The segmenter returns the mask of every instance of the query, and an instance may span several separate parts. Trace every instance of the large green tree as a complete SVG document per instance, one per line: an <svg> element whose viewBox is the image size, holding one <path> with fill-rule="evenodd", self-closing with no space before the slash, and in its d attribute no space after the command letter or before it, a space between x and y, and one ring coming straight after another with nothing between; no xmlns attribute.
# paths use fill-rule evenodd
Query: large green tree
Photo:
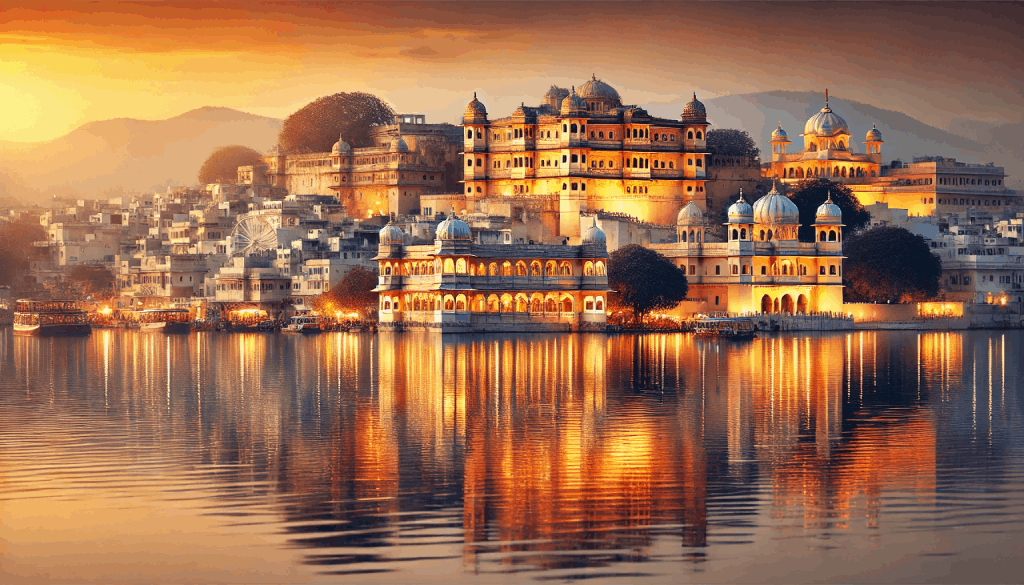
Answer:
<svg viewBox="0 0 1024 585"><path fill-rule="evenodd" d="M642 323L646 314L655 309L670 309L686 298L688 283L684 272L665 257L657 252L633 243L617 250L610 255L608 274L609 287L617 294L619 303L630 308L635 323Z"/></svg>
<svg viewBox="0 0 1024 585"><path fill-rule="evenodd" d="M842 210L842 219L844 226L842 230L844 235L858 231L868 224L871 218L870 214L859 201L850 189L842 183L834 182L824 178L801 180L787 195L797 206L800 211L800 217L799 240L807 242L815 242L815 233L813 227L818 207L826 201L830 193L833 202Z"/></svg>
<svg viewBox="0 0 1024 585"><path fill-rule="evenodd" d="M251 148L239 145L230 145L215 149L208 157L201 167L198 174L198 180L200 184L221 183L235 183L237 179L237 169L241 166L258 165L261 160L261 153Z"/></svg>
<svg viewBox="0 0 1024 585"><path fill-rule="evenodd" d="M846 299L855 302L912 302L934 298L938 293L942 267L940 258L931 251L924 238L900 227L880 226L866 231L846 240L842 249L846 258L843 265L843 278Z"/></svg>
<svg viewBox="0 0 1024 585"><path fill-rule="evenodd" d="M313 303L314 310L323 315L332 316L338 311L345 313L356 312L363 316L370 314L377 308L378 294L372 290L378 285L378 278L376 273L363 267L356 267L349 270L329 291L318 296Z"/></svg>
<svg viewBox="0 0 1024 585"><path fill-rule="evenodd" d="M755 158L760 157L760 150L757 146L756 142L745 130L727 129L715 129L707 131L706 142L708 151L714 154L726 156L739 156Z"/></svg>
<svg viewBox="0 0 1024 585"><path fill-rule="evenodd" d="M370 130L373 125L392 124L395 113L391 107L374 95L361 92L340 93L318 98L292 114L285 120L279 133L278 144L285 153L322 152L330 151L341 135L351 147L373 146Z"/></svg>

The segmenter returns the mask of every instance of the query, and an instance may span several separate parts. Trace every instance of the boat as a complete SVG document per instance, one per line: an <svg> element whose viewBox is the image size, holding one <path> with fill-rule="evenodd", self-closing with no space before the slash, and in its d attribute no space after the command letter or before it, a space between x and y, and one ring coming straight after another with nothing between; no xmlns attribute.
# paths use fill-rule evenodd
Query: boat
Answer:
<svg viewBox="0 0 1024 585"><path fill-rule="evenodd" d="M140 332L186 333L190 331L191 327L188 309L150 309L137 312Z"/></svg>
<svg viewBox="0 0 1024 585"><path fill-rule="evenodd" d="M87 335L91 332L87 312L83 310L78 302L67 300L39 300L23 299L17 301L14 314L13 330L15 335L36 336L54 336Z"/></svg>
<svg viewBox="0 0 1024 585"><path fill-rule="evenodd" d="M290 318L289 323L281 330L286 333L299 333L308 334L321 332L321 328L318 317L312 315L297 315Z"/></svg>
<svg viewBox="0 0 1024 585"><path fill-rule="evenodd" d="M756 333L756 328L752 319L746 318L714 317L698 319L692 322L693 331L698 335L714 336L737 339L746 339L753 338Z"/></svg>

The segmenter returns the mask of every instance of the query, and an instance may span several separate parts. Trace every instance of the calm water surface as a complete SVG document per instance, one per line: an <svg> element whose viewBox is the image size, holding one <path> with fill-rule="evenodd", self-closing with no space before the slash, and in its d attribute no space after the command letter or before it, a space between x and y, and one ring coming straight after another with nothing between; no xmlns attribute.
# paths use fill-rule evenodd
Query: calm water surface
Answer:
<svg viewBox="0 0 1024 585"><path fill-rule="evenodd" d="M313 336L203 333L179 336L102 329L83 339L14 338L8 329L0 335L0 583L47 582L566 582L831 582L1017 582L1024 573L1024 442L1021 332L875 332L774 336L736 344L678 334L641 336L560 335L457 337L342 333Z"/></svg>

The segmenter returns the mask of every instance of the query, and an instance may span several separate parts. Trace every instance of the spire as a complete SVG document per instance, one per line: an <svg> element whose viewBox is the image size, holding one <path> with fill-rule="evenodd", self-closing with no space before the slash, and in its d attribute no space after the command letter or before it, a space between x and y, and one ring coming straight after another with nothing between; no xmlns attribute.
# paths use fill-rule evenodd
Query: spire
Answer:
<svg viewBox="0 0 1024 585"><path fill-rule="evenodd" d="M830 190L829 188L828 193L826 203L832 203Z"/></svg>
<svg viewBox="0 0 1024 585"><path fill-rule="evenodd" d="M829 101L828 90L827 87L825 91L826 103L826 108L829 108Z"/></svg>
<svg viewBox="0 0 1024 585"><path fill-rule="evenodd" d="M693 101L697 101L696 95L694 91L693 94Z"/></svg>
<svg viewBox="0 0 1024 585"><path fill-rule="evenodd" d="M478 92L474 91L474 100L478 99L477 98L477 93Z"/></svg>
<svg viewBox="0 0 1024 585"><path fill-rule="evenodd" d="M741 188L740 186L739 193L739 197L738 202L740 201L744 201L743 192L742 186Z"/></svg>
<svg viewBox="0 0 1024 585"><path fill-rule="evenodd" d="M592 72L592 80L595 81L596 81L596 74L593 74Z"/></svg>

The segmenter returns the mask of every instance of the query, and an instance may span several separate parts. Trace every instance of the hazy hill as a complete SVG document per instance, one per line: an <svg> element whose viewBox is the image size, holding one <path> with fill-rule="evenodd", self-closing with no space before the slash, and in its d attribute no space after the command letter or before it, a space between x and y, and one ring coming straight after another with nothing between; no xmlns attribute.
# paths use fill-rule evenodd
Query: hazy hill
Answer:
<svg viewBox="0 0 1024 585"><path fill-rule="evenodd" d="M195 184L198 168L214 148L231 144L241 144L264 152L276 142L282 120L253 115L227 108L203 107L169 119L152 121L123 118L88 123L55 140L39 143L0 142L0 196L7 194L21 198L48 197L52 194L89 196L137 191L142 192L173 185Z"/></svg>
<svg viewBox="0 0 1024 585"><path fill-rule="evenodd" d="M913 117L913 112L896 112L831 95L830 107L845 119L850 126L856 152L865 152L864 137L874 122L883 135L883 161L888 162L897 158L909 162L914 156L935 155L954 157L965 162L994 163L1005 167L1010 177L1008 184L1020 181L1024 176L1024 124L995 124L957 119L948 130L928 125ZM824 106L824 96L818 92L769 92L735 95L705 100L712 127L745 129L757 140L764 160L771 156L770 135L780 120L791 141L790 151L802 149L801 135L805 121ZM650 107L651 113L676 118L683 107L683 102Z"/></svg>

